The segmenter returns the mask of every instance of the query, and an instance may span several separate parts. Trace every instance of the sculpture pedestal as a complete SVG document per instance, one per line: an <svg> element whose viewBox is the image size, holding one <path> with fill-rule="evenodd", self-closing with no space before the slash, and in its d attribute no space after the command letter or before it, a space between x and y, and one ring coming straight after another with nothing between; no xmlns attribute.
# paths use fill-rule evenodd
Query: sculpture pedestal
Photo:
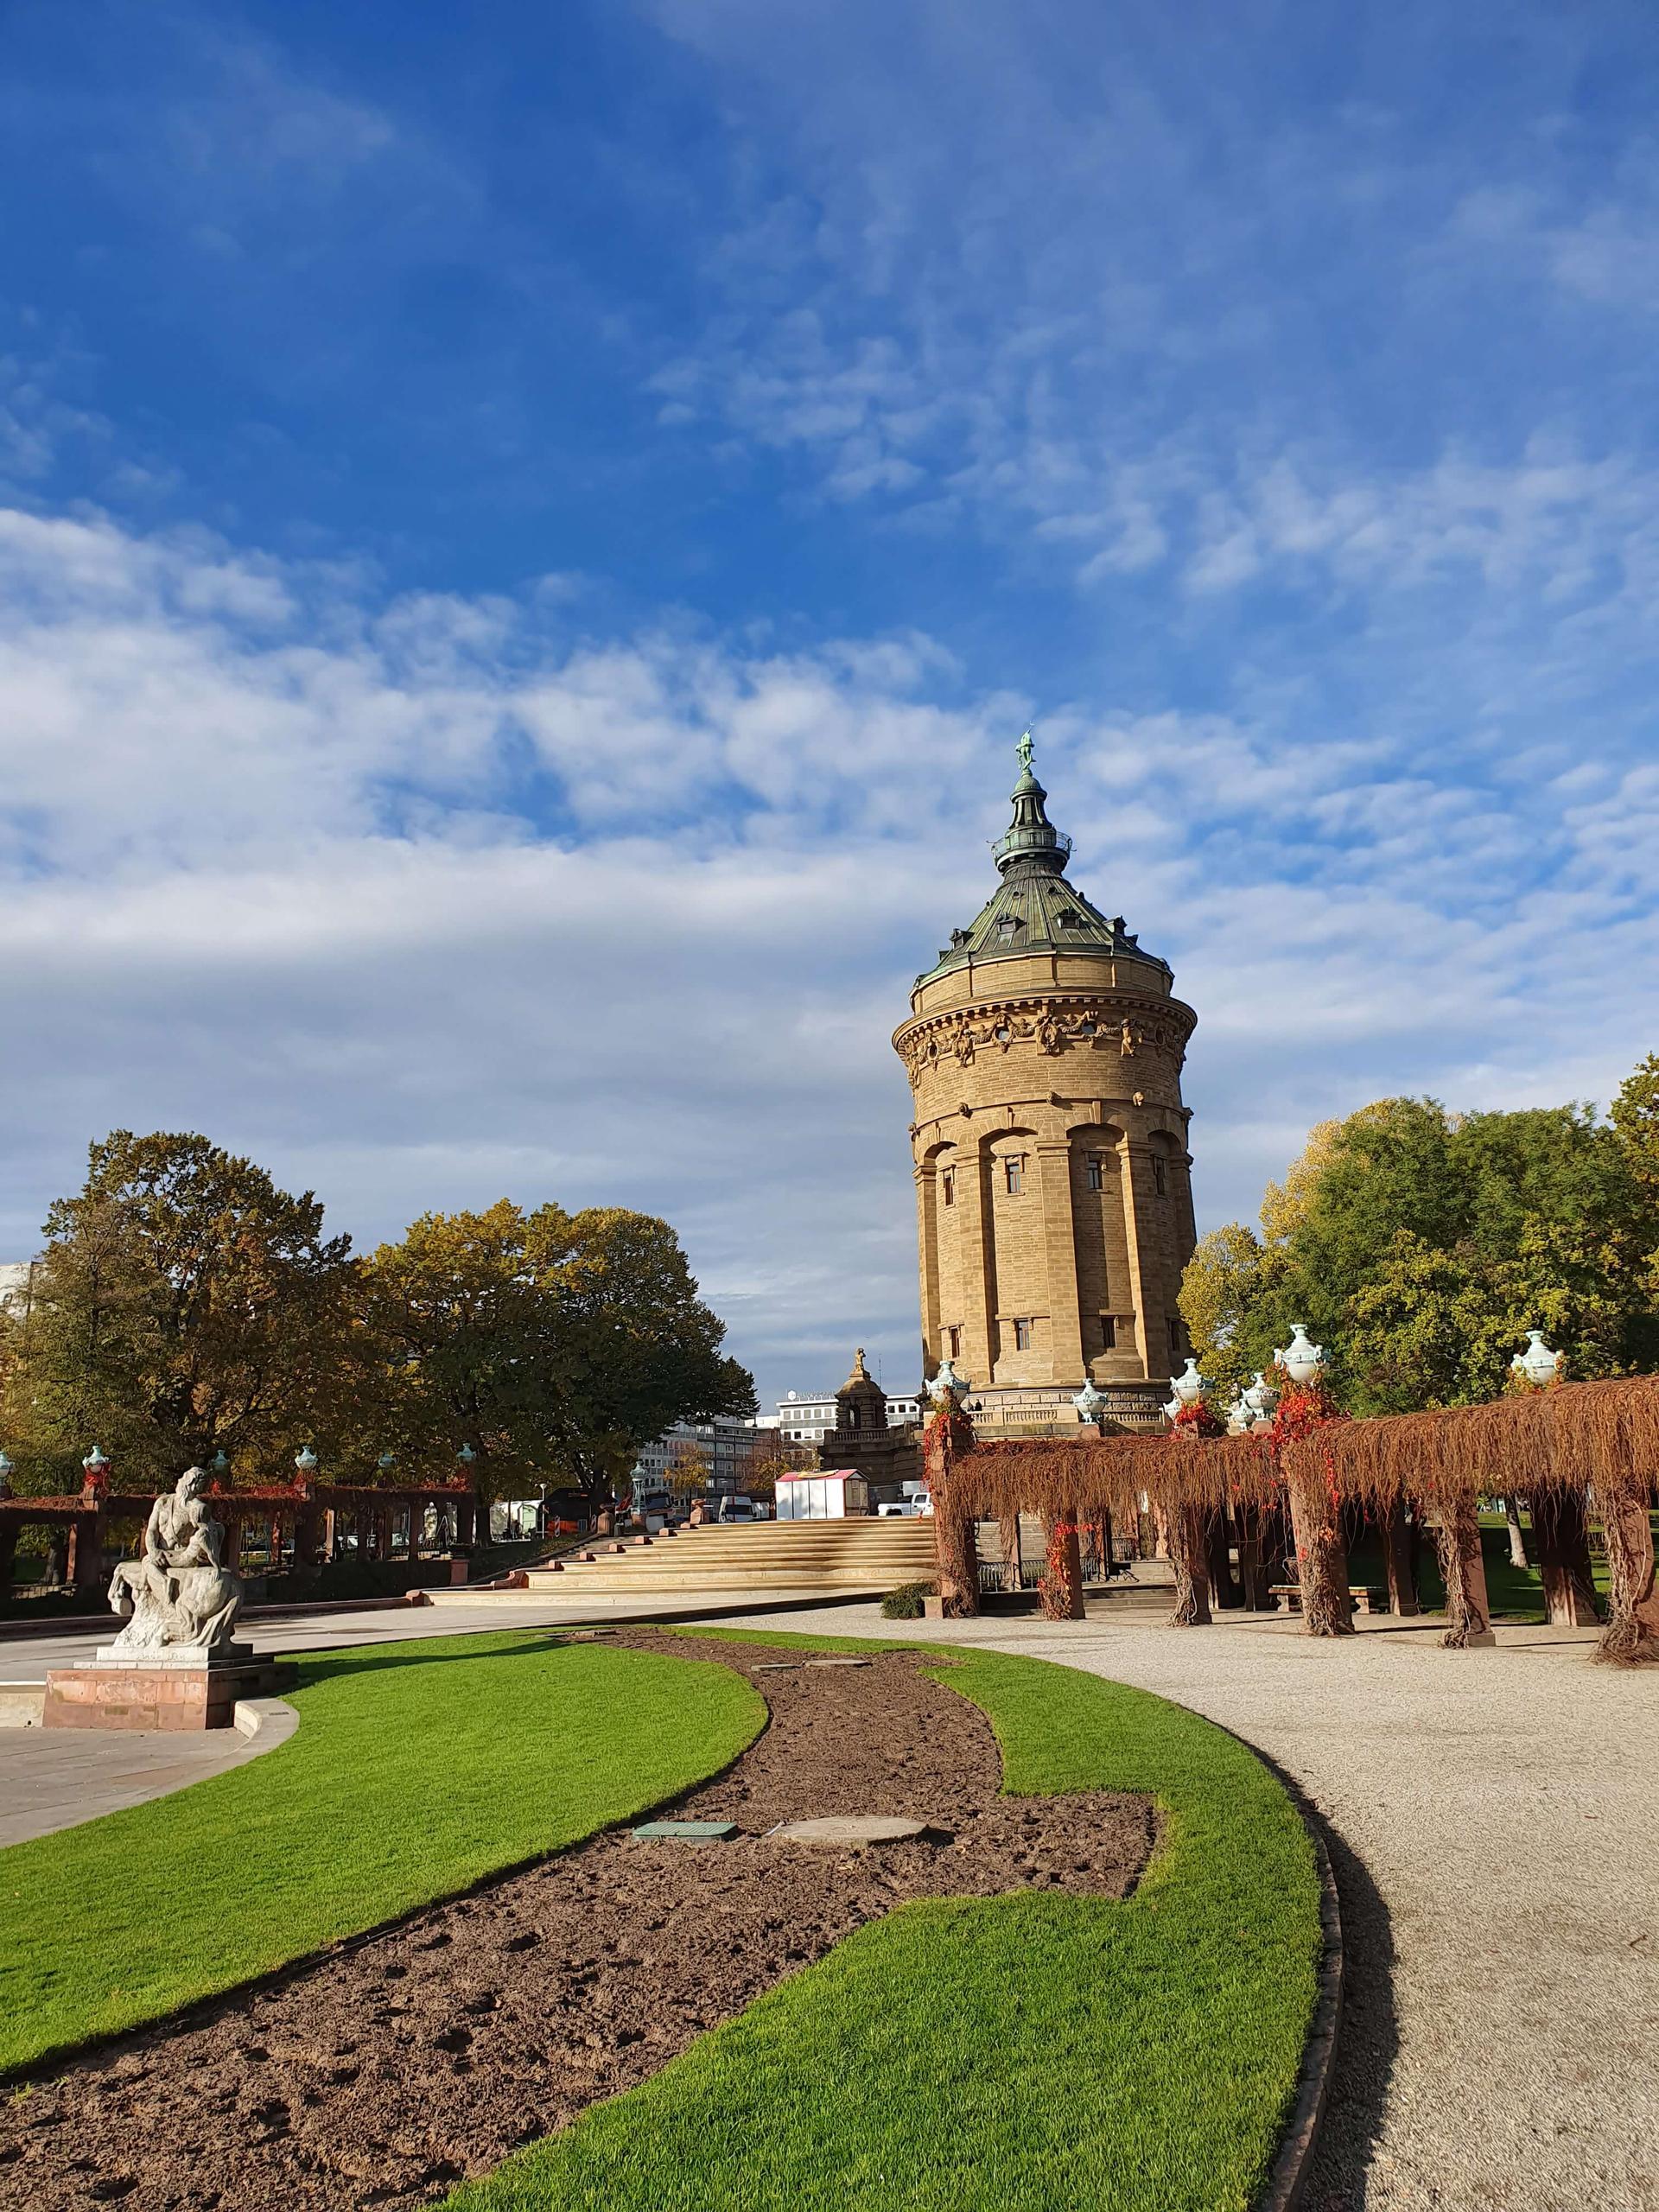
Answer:
<svg viewBox="0 0 1659 2212"><path fill-rule="evenodd" d="M210 1656L198 1651L114 1654L111 1647L101 1648L94 1659L48 1673L42 1722L45 1726L155 1732L191 1732L232 1726L238 1700L275 1694L285 1672L271 1661L257 1659L250 1644L232 1644Z"/></svg>

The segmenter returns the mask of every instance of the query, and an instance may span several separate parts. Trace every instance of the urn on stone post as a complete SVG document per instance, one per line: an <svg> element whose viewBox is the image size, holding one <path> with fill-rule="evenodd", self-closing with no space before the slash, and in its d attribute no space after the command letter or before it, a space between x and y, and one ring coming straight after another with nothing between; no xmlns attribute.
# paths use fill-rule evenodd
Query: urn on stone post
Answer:
<svg viewBox="0 0 1659 2212"><path fill-rule="evenodd" d="M946 1359L926 1384L936 1409L925 1426L923 1440L924 1474L932 1506L938 1592L935 1602L943 1618L969 1618L979 1612L978 1567L975 1521L955 1505L950 1496L952 1465L975 1448L974 1427L962 1406L970 1385Z"/></svg>

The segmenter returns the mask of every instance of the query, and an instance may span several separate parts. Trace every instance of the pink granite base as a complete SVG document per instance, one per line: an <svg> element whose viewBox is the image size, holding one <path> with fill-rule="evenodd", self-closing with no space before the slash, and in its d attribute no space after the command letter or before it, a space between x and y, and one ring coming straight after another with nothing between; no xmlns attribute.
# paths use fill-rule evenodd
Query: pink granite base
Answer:
<svg viewBox="0 0 1659 2212"><path fill-rule="evenodd" d="M270 1662L213 1667L86 1665L48 1672L42 1724L46 1726L153 1732L191 1732L232 1726L238 1700L273 1695L279 1686L278 1669Z"/></svg>

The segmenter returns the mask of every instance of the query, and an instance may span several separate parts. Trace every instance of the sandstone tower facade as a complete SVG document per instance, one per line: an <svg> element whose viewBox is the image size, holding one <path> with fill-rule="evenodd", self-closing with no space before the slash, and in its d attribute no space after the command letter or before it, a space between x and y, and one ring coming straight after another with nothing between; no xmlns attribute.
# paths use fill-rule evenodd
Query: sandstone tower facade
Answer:
<svg viewBox="0 0 1659 2212"><path fill-rule="evenodd" d="M974 1387L969 1403L988 1432L1029 1433L1076 1427L1071 1399L1089 1376L1116 1402L1111 1415L1132 1427L1156 1425L1169 1378L1185 1357L1176 1293L1196 1239L1180 1071L1197 1015L1173 995L1172 969L1071 887L1065 875L1071 842L1049 823L1027 737L1021 740L1012 825L993 849L1001 883L971 925L957 931L912 991L911 1016L893 1034L912 1085L925 1373L948 1357Z"/></svg>

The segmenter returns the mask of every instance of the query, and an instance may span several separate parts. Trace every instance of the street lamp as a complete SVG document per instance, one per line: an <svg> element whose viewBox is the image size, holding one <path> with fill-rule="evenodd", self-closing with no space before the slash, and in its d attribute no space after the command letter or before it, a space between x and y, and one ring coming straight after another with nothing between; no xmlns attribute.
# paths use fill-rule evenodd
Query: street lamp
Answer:
<svg viewBox="0 0 1659 2212"><path fill-rule="evenodd" d="M1325 1365L1325 1349L1310 1342L1304 1324L1294 1322L1291 1343L1285 1349L1274 1348L1274 1361L1299 1387L1306 1387L1319 1376Z"/></svg>
<svg viewBox="0 0 1659 2212"><path fill-rule="evenodd" d="M1529 1342L1525 1351L1514 1356L1510 1363L1511 1370L1534 1388L1541 1389L1558 1380L1563 1355L1548 1347L1541 1329L1529 1328L1527 1332Z"/></svg>

